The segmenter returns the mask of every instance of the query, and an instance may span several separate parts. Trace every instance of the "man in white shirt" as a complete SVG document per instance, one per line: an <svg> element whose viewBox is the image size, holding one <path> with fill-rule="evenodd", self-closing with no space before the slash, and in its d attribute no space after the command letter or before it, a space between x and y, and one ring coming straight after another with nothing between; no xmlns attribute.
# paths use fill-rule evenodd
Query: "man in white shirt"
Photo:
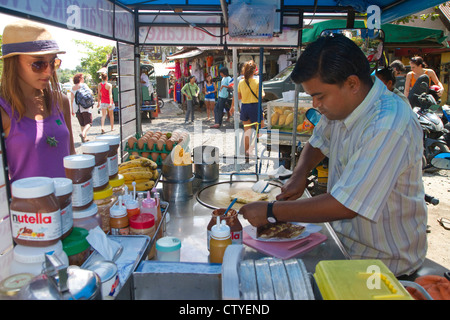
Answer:
<svg viewBox="0 0 450 320"><path fill-rule="evenodd" d="M149 95L151 98L152 100L152 95L154 91L153 85L152 84L145 70L143 68L141 71L141 77L140 75L141 83L142 85L148 88L148 91Z"/></svg>
<svg viewBox="0 0 450 320"><path fill-rule="evenodd" d="M304 89L313 99L313 106L321 112L322 116L309 142L305 145L292 176L284 186L277 200L284 200L269 205L265 202L257 202L241 207L240 212L253 226L261 226L270 221L331 222L334 229L352 259L381 259L396 276L411 274L421 266L425 258L427 248L426 233L427 215L422 178L422 130L410 107L391 93L377 77L374 83L370 76L370 69L366 58L360 49L348 38L336 35L332 37L322 37L309 45L299 59L291 76L294 82L301 83ZM303 194L309 174L325 157L329 157L329 172L327 193L307 199L296 200Z"/></svg>

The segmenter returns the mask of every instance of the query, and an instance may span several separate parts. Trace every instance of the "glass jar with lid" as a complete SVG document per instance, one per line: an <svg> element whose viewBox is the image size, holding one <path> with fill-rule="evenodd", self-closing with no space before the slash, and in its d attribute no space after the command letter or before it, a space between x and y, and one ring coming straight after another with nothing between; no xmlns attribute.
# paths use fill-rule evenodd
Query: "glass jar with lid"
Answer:
<svg viewBox="0 0 450 320"><path fill-rule="evenodd" d="M94 202L97 206L99 215L100 215L102 221L101 226L102 230L106 233L109 233L110 229L110 209L114 204L117 200L117 197L113 195L113 189L108 183L107 187L100 191L94 191Z"/></svg>
<svg viewBox="0 0 450 320"><path fill-rule="evenodd" d="M117 178L111 179L110 178L109 183L113 189L113 195L117 197L122 196L125 194L125 183L124 176L120 174L119 174L115 177Z"/></svg>
<svg viewBox="0 0 450 320"><path fill-rule="evenodd" d="M97 206L94 202L89 208L82 210L74 210L73 213L73 226L76 227L83 228L89 230L96 228L97 226L101 227L102 220L99 214L98 215L98 210Z"/></svg>

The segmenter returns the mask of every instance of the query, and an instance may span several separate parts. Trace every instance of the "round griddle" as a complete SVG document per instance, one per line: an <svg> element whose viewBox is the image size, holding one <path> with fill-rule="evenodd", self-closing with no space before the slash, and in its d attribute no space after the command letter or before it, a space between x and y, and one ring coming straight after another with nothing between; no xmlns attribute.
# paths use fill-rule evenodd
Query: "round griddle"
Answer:
<svg viewBox="0 0 450 320"><path fill-rule="evenodd" d="M232 200L231 195L232 195L242 190L251 190L252 186L258 181L224 181L204 187L196 195L197 201L203 205L211 209L226 208L228 207ZM276 196L281 193L281 187L277 184L269 182L269 185L266 190L268 197L265 201L269 201L276 200ZM236 202L232 209L238 211L244 204Z"/></svg>

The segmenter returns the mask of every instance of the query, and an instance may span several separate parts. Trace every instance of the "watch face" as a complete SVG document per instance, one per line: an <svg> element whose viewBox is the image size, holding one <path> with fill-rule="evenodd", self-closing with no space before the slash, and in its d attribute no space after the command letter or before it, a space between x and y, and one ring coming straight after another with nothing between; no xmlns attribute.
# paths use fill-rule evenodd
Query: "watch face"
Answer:
<svg viewBox="0 0 450 320"><path fill-rule="evenodd" d="M268 217L267 219L269 222L270 223L276 223L276 219L272 217Z"/></svg>

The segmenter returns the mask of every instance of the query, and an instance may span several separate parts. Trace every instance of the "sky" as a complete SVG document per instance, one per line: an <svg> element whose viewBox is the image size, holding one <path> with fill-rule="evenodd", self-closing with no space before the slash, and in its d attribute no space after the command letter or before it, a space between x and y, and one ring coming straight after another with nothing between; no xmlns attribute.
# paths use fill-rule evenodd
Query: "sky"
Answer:
<svg viewBox="0 0 450 320"><path fill-rule="evenodd" d="M79 51L81 48L76 45L72 40L74 39L81 40L86 40L94 43L99 46L115 45L115 41L89 35L78 32L72 31L68 29L55 27L50 25L46 25L49 31L57 42L61 50L65 50L66 54L60 54L59 57L62 61L61 68L75 69L80 63L82 55ZM10 23L22 18L0 13L0 34L3 34L4 27Z"/></svg>

